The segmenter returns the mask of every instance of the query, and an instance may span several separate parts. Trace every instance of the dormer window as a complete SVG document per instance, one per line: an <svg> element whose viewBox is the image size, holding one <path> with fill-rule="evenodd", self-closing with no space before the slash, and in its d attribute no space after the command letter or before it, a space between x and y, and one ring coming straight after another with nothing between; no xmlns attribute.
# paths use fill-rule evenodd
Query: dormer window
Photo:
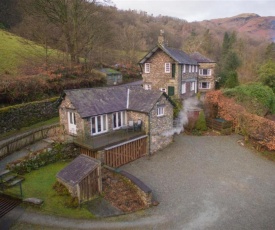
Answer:
<svg viewBox="0 0 275 230"><path fill-rule="evenodd" d="M150 73L150 63L145 63L144 72L146 73Z"/></svg>
<svg viewBox="0 0 275 230"><path fill-rule="evenodd" d="M165 63L165 73L170 73L171 71L171 64L169 63Z"/></svg>

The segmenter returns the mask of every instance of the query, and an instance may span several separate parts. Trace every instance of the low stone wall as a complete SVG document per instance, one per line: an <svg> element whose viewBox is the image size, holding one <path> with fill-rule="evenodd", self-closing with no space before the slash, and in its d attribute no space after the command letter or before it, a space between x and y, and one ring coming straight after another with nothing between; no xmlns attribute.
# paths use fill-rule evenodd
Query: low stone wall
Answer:
<svg viewBox="0 0 275 230"><path fill-rule="evenodd" d="M131 182L136 189L138 194L146 206L148 207L152 205L152 190L140 180L134 176L127 172L123 170L119 172L122 175Z"/></svg>
<svg viewBox="0 0 275 230"><path fill-rule="evenodd" d="M30 131L23 134L10 139L4 143L0 144L0 159L22 148L35 142L43 139L49 137L58 135L61 132L59 122L55 124L41 127Z"/></svg>
<svg viewBox="0 0 275 230"><path fill-rule="evenodd" d="M13 130L18 130L23 127L27 127L38 122L45 121L58 116L58 97L53 98L41 101L26 103L8 107L0 108L0 133L4 133Z"/></svg>

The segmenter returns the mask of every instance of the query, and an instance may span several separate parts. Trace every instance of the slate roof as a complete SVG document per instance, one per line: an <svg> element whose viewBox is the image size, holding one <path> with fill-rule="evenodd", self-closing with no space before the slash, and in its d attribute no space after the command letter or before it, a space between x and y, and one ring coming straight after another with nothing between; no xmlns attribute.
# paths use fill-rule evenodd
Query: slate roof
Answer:
<svg viewBox="0 0 275 230"><path fill-rule="evenodd" d="M76 158L66 167L57 173L56 177L60 179L66 183L72 186L74 186L80 182L87 176L95 169L100 165L99 161L86 155L82 154Z"/></svg>
<svg viewBox="0 0 275 230"><path fill-rule="evenodd" d="M64 90L65 94L69 99L82 118L90 117L98 115L116 112L118 111L129 110L137 111L145 113L149 113L158 100L163 94L163 92L159 91L144 90L141 86L113 86L115 87L91 88L86 89ZM128 109L127 106L127 100L128 88L129 90L129 98Z"/></svg>
<svg viewBox="0 0 275 230"><path fill-rule="evenodd" d="M164 52L174 60L180 64L185 64L198 65L197 61L190 57L188 54L181 50L173 48L163 45L159 45L154 48L138 63L143 64L159 49L160 49Z"/></svg>
<svg viewBox="0 0 275 230"><path fill-rule="evenodd" d="M199 63L216 63L216 62L204 56L198 52L196 52L189 55Z"/></svg>

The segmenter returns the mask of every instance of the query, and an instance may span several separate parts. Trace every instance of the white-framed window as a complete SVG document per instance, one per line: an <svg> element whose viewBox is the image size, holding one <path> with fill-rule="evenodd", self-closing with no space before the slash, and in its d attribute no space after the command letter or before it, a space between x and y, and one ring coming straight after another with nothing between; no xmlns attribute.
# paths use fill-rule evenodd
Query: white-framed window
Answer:
<svg viewBox="0 0 275 230"><path fill-rule="evenodd" d="M160 116L164 116L164 106L158 106L157 109L157 116L160 117Z"/></svg>
<svg viewBox="0 0 275 230"><path fill-rule="evenodd" d="M199 75L204 76L211 76L211 69L199 69Z"/></svg>
<svg viewBox="0 0 275 230"><path fill-rule="evenodd" d="M199 82L199 88L202 89L210 89L211 85L211 83L209 82Z"/></svg>
<svg viewBox="0 0 275 230"><path fill-rule="evenodd" d="M189 68L188 72L190 73L192 68L190 64L189 66Z"/></svg>
<svg viewBox="0 0 275 230"><path fill-rule="evenodd" d="M182 94L185 94L186 92L186 83L182 83Z"/></svg>
<svg viewBox="0 0 275 230"><path fill-rule="evenodd" d="M145 73L150 73L150 63L145 63L144 70Z"/></svg>
<svg viewBox="0 0 275 230"><path fill-rule="evenodd" d="M90 119L91 121L91 135L95 135L107 132L108 130L108 119L107 114L102 115L96 116L95 116Z"/></svg>
<svg viewBox="0 0 275 230"><path fill-rule="evenodd" d="M68 115L68 123L69 133L72 134L77 134L76 123L76 117L74 112L70 112L69 110Z"/></svg>
<svg viewBox="0 0 275 230"><path fill-rule="evenodd" d="M151 90L152 88L151 89L151 84L144 84L144 89L147 90Z"/></svg>
<svg viewBox="0 0 275 230"><path fill-rule="evenodd" d="M160 91L165 92L166 92L166 88L160 88Z"/></svg>
<svg viewBox="0 0 275 230"><path fill-rule="evenodd" d="M195 89L195 82L190 82L190 91L194 91Z"/></svg>
<svg viewBox="0 0 275 230"><path fill-rule="evenodd" d="M113 129L118 129L126 125L126 112L124 111L119 111L121 112L117 112L113 113Z"/></svg>
<svg viewBox="0 0 275 230"><path fill-rule="evenodd" d="M170 73L171 71L171 64L169 63L165 63L165 73Z"/></svg>
<svg viewBox="0 0 275 230"><path fill-rule="evenodd" d="M192 65L192 72L195 72L195 67L196 66Z"/></svg>
<svg viewBox="0 0 275 230"><path fill-rule="evenodd" d="M196 71L195 71L197 74L198 70L198 66L196 66Z"/></svg>
<svg viewBox="0 0 275 230"><path fill-rule="evenodd" d="M186 73L186 65L184 63L183 67L183 71L181 72Z"/></svg>

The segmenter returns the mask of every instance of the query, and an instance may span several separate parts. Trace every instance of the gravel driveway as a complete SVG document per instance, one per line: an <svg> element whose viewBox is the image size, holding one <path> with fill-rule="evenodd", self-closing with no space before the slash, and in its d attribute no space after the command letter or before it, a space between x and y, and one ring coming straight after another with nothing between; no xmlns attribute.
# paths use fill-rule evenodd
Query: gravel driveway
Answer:
<svg viewBox="0 0 275 230"><path fill-rule="evenodd" d="M129 215L104 219L98 221L70 219L25 212L19 220L19 225L14 229L23 229L20 224L26 222L36 226L49 226L42 229L152 229L163 229L198 230L202 229L221 230L242 230L275 229L275 166L274 162L266 160L244 147L240 146L236 141L242 137L236 135L228 136L218 136L214 137L208 136L197 137L191 136L177 135L173 144L149 158L145 157L122 167L124 169L144 181L154 192L156 198L161 204L150 209Z"/></svg>
<svg viewBox="0 0 275 230"><path fill-rule="evenodd" d="M155 225L156 229L162 228L181 229L263 229L275 229L275 163L262 158L236 143L240 137L236 135L215 137L207 136L199 137L178 135L175 139L175 142L167 148L150 158L142 158L121 168L131 173L142 180L153 189L156 199L160 202L159 206L150 210L151 214L164 217L167 221L166 225L163 227Z"/></svg>

